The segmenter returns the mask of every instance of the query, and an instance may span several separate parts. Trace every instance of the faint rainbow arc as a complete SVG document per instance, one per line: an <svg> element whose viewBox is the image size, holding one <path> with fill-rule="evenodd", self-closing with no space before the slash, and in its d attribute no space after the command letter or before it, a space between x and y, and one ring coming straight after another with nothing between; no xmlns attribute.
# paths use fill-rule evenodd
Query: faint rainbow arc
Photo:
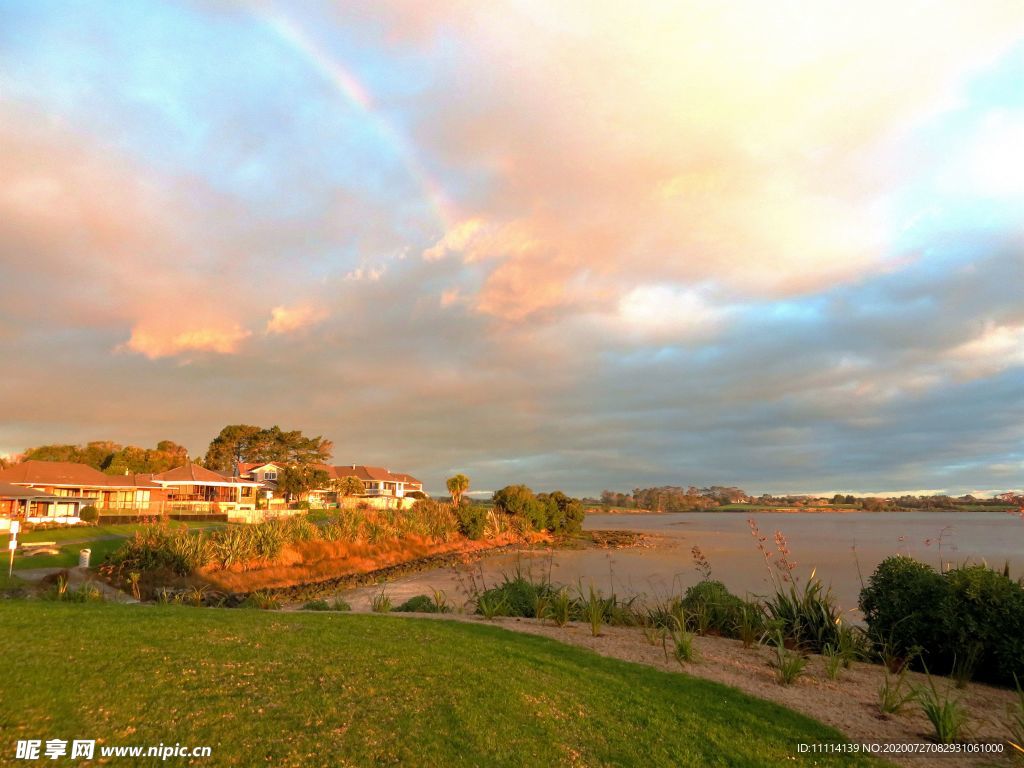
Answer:
<svg viewBox="0 0 1024 768"><path fill-rule="evenodd" d="M457 220L454 211L454 207L443 187L427 170L417 156L411 145L378 110L369 91L355 75L327 52L288 17L264 9L257 14L277 35L305 58L334 88L349 103L374 125L375 129L399 156L405 168L426 197L434 213L447 232Z"/></svg>

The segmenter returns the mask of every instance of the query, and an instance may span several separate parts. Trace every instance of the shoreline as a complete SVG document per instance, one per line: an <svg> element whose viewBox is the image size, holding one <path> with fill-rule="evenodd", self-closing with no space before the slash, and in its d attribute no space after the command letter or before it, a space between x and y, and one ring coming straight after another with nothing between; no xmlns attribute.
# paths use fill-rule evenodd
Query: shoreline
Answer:
<svg viewBox="0 0 1024 768"><path fill-rule="evenodd" d="M258 587L246 590L230 589L204 574L200 576L215 589L228 592L229 600L239 602L255 592L271 594L289 602L306 601L341 592L379 585L383 582L417 576L425 573L471 565L487 557L524 552L549 552L564 550L649 548L655 546L661 537L632 531L596 530L584 532L580 535L547 541L498 542L491 546L474 546L433 553L363 571L341 573L296 584Z"/></svg>

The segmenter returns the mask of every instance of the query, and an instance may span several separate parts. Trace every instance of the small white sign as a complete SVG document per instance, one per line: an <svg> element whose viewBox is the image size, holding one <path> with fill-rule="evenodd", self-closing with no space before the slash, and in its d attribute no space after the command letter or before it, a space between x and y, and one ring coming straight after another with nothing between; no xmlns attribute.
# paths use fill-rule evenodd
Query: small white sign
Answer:
<svg viewBox="0 0 1024 768"><path fill-rule="evenodd" d="M9 542L8 545L8 549L14 551L12 550L16 550L18 545L16 539L12 538Z"/></svg>
<svg viewBox="0 0 1024 768"><path fill-rule="evenodd" d="M9 529L11 534L13 535L18 533L20 529L20 521L16 520L12 520L10 523L10 527Z"/></svg>

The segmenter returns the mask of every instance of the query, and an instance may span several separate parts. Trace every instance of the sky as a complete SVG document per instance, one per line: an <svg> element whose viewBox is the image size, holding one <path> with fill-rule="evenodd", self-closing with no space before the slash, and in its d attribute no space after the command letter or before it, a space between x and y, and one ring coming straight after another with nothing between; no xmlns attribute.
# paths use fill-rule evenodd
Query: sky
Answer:
<svg viewBox="0 0 1024 768"><path fill-rule="evenodd" d="M1024 4L1017 2L635 2L499 0L305 2L0 0L0 455L44 443L106 439L147 446L171 438L198 456L226 423L276 424L334 440L336 462L380 465L417 475L434 491L459 470L481 491L516 482L583 495L664 484L738 485L752 492L991 492L1024 487Z"/></svg>

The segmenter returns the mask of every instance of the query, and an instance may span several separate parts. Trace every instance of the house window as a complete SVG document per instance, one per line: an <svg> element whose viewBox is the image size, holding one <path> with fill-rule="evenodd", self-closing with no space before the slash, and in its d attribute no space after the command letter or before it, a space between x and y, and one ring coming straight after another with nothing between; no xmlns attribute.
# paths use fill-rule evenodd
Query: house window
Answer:
<svg viewBox="0 0 1024 768"><path fill-rule="evenodd" d="M277 480L277 475L276 471L268 471L264 473L264 478L268 480Z"/></svg>

